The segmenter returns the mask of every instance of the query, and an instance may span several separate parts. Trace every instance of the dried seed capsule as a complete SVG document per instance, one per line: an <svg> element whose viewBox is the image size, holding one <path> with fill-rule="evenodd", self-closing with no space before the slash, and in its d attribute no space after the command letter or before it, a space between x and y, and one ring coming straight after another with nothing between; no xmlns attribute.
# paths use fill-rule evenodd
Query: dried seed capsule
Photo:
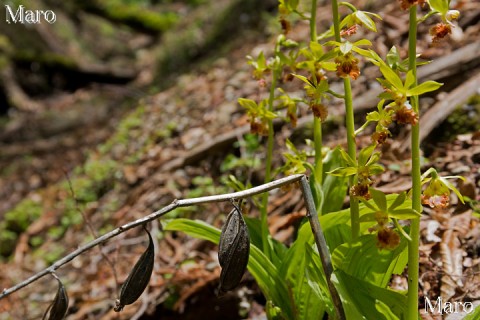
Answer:
<svg viewBox="0 0 480 320"><path fill-rule="evenodd" d="M121 311L125 305L134 303L144 291L148 284L153 271L154 261L154 246L152 238L147 229L145 229L149 238L149 244L147 248L135 265L121 289L120 298L116 302L114 309L117 312Z"/></svg>
<svg viewBox="0 0 480 320"><path fill-rule="evenodd" d="M226 260L226 257L228 253L227 249L234 243L235 237L237 233L237 229L239 225L239 215L235 213L237 209L235 207L227 216L225 223L222 228L221 233L219 244L219 249L218 256L219 262L221 267L223 267Z"/></svg>
<svg viewBox="0 0 480 320"><path fill-rule="evenodd" d="M47 314L49 313L48 320L60 320L64 319L68 309L68 304L69 300L64 286L60 280L54 275L58 282L58 288L57 293L53 301L48 308L45 313L42 319L46 319Z"/></svg>
<svg viewBox="0 0 480 320"><path fill-rule="evenodd" d="M225 292L233 289L238 285L242 278L248 263L250 244L250 240L247 226L243 218L239 208L237 206L229 213L225 224L222 229L219 245L219 251L218 256L220 265L222 268L220 278L220 291Z"/></svg>

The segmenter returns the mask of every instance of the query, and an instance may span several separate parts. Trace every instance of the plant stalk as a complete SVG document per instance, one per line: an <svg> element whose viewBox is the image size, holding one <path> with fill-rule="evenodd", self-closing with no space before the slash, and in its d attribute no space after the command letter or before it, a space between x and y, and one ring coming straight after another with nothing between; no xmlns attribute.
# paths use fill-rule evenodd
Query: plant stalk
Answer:
<svg viewBox="0 0 480 320"><path fill-rule="evenodd" d="M348 77L343 78L344 86L345 119L347 134L348 155L354 160L356 160L356 151L355 130L354 121L353 102L350 78ZM351 196L350 201L351 228L352 234L352 240L357 239L360 233L359 212L359 202L356 198ZM332 8L333 20L335 39L337 42L341 42L340 29L340 22L338 2L337 0L332 0ZM352 187L355 183L356 178L353 177L349 179L349 186Z"/></svg>
<svg viewBox="0 0 480 320"><path fill-rule="evenodd" d="M322 139L322 127L320 119L314 117L313 127L314 129L314 138L315 160L314 166L316 171L314 173L316 181L320 184L322 183L323 175L323 165L322 148L323 144ZM312 0L310 18L310 41L317 42L316 22L317 10L317 0Z"/></svg>
<svg viewBox="0 0 480 320"><path fill-rule="evenodd" d="M408 244L408 281L407 314L407 319L418 319L418 290L419 268L419 230L420 218L411 220L410 236L411 240ZM421 182L420 159L420 121L416 125L412 126L411 140L412 176L412 208L418 212L422 212L421 197ZM408 50L409 60L409 70L412 71L415 81L414 85L417 85L416 58L417 15L417 5L410 6L409 27L409 46ZM412 96L410 102L414 111L419 115L419 109L418 96Z"/></svg>
<svg viewBox="0 0 480 320"><path fill-rule="evenodd" d="M268 193L264 193L262 199L262 205L260 211L261 228L262 240L262 246L263 252L267 257L271 258L270 242L269 238L268 219L267 220L268 214L267 210L268 208ZM269 119L268 122L268 127L267 148L266 153L265 176L264 183L267 183L271 181L271 176L272 162L274 142L274 135L273 120ZM277 70L273 70L272 75L272 82L270 88L268 104L268 109L273 112L274 95L279 74ZM277 53L277 47L274 52Z"/></svg>

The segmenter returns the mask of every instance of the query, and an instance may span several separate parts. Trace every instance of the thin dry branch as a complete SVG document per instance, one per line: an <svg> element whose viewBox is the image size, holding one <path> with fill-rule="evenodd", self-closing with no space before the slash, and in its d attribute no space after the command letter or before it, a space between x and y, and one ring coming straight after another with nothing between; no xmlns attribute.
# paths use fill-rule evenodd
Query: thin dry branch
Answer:
<svg viewBox="0 0 480 320"><path fill-rule="evenodd" d="M52 274L58 269L78 256L87 251L128 230L159 218L176 208L208 203L228 201L234 199L241 199L269 191L296 182L300 182L302 191L307 208L307 214L318 249L322 263L323 270L326 276L326 280L330 291L338 319L344 320L345 316L339 295L331 281L331 277L333 270L330 255L323 232L321 228L311 192L306 176L302 174L299 174L290 176L239 192L210 196L187 199L174 200L173 202L161 209L152 213L147 216L125 224L107 233L80 247L64 257L58 260L49 267L37 273L20 283L12 287L4 289L0 296L0 300L47 275Z"/></svg>
<svg viewBox="0 0 480 320"><path fill-rule="evenodd" d="M43 277L48 274L53 273L62 266L71 261L78 256L89 250L126 231L161 217L171 211L179 207L185 207L200 204L228 201L232 199L241 199L269 191L301 180L305 176L300 174L290 176L246 190L238 192L197 198L175 200L167 206L144 217L125 224L103 235L80 247L69 254L53 263L51 266L39 272L20 283L10 288L5 288L0 295L0 300Z"/></svg>

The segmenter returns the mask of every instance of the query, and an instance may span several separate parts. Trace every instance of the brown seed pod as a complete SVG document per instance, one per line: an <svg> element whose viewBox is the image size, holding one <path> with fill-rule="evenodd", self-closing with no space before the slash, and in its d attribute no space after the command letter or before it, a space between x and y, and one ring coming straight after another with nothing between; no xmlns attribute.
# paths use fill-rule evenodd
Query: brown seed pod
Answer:
<svg viewBox="0 0 480 320"><path fill-rule="evenodd" d="M150 234L146 228L144 228L147 233L149 240L149 244L146 250L139 259L130 273L127 279L121 288L120 297L116 302L114 309L117 312L121 311L125 305L134 303L141 295L147 286L153 271L154 261L154 246L152 238Z"/></svg>
<svg viewBox="0 0 480 320"><path fill-rule="evenodd" d="M42 319L45 320L48 313L49 315L48 320L60 320L64 319L68 309L68 304L69 300L67 295L66 290L60 279L54 275L58 282L58 289L56 295L54 299L46 311Z"/></svg>
<svg viewBox="0 0 480 320"><path fill-rule="evenodd" d="M235 204L235 208L229 213L225 224L222 229L219 245L219 251L218 256L220 265L222 268L220 278L220 284L219 288L221 292L226 292L233 289L238 285L242 278L248 263L250 247L250 241L248 229L240 210Z"/></svg>

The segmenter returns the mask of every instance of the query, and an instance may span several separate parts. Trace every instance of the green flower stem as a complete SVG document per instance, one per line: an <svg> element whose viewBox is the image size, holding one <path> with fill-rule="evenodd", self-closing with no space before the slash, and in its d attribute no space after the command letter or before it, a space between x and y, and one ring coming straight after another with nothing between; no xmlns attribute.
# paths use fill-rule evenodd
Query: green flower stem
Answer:
<svg viewBox="0 0 480 320"><path fill-rule="evenodd" d="M356 160L356 149L355 132L354 121L353 104L351 87L350 78L346 77L343 78L344 84L344 98L346 114L346 124L347 134L348 154L352 159ZM351 221L352 239L358 238L360 232L359 215L359 201L354 197L350 197L350 207ZM341 42L340 31L340 20L337 0L332 0L332 8L333 20L335 39L337 42ZM356 178L353 177L349 179L350 188L355 182Z"/></svg>
<svg viewBox="0 0 480 320"><path fill-rule="evenodd" d="M317 41L316 24L317 3L317 0L312 0L311 6L310 21L310 35L311 41Z"/></svg>
<svg viewBox="0 0 480 320"><path fill-rule="evenodd" d="M268 205L268 193L264 193L262 197L261 216L261 228L263 252L267 257L271 258L271 254L270 245L268 223L267 217L268 215L267 211ZM267 183L271 181L271 172L273 152L274 142L274 135L273 120L269 118L268 123L268 136L267 141L266 160L265 177L264 182ZM279 74L278 70L274 70L272 73L272 82L270 88L269 98L268 103L268 107L269 111L273 111L274 96L278 78ZM277 51L276 47L275 54Z"/></svg>
<svg viewBox="0 0 480 320"><path fill-rule="evenodd" d="M419 230L420 218L411 220L410 236L412 240L409 242L408 255L408 276L407 319L418 319L418 289L419 267ZM418 212L422 212L421 197L421 183L420 160L420 141L419 137L420 125L418 122L417 125L412 126L411 141L412 173L412 208ZM409 47L408 51L409 57L409 69L413 73L415 81L414 85L417 85L416 58L417 15L417 7L414 5L410 7L409 28ZM414 111L419 115L418 96L412 96L410 102Z"/></svg>
<svg viewBox="0 0 480 320"><path fill-rule="evenodd" d="M321 184L323 176L323 168L322 145L322 128L320 119L314 117L314 138L315 160L315 170L314 174L317 182ZM317 41L316 23L317 3L317 0L312 0L311 8L310 21L310 39L313 43Z"/></svg>
<svg viewBox="0 0 480 320"><path fill-rule="evenodd" d="M323 174L323 168L322 145L322 127L320 119L316 117L314 117L314 138L315 160L315 175L316 181L320 184L322 184Z"/></svg>
<svg viewBox="0 0 480 320"><path fill-rule="evenodd" d="M348 153L351 158L355 160L356 158L356 147L355 134L354 119L353 104L350 79L350 78L344 78L345 101L346 117L347 140L348 148ZM350 207L351 223L352 239L354 240L359 237L360 232L359 211L359 201L354 197L350 195ZM356 177L352 176L349 180L350 187L356 183Z"/></svg>

